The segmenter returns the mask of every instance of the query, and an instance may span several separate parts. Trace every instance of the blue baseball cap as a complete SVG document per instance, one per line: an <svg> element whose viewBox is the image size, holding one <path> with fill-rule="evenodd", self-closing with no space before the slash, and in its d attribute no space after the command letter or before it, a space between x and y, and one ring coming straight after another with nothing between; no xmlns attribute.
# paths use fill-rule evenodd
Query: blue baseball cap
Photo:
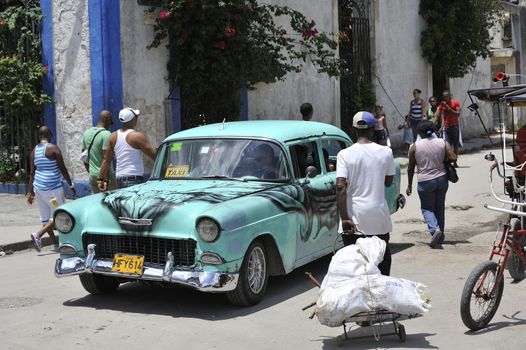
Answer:
<svg viewBox="0 0 526 350"><path fill-rule="evenodd" d="M357 128L358 129L366 129L374 127L374 125L376 121L374 115L368 112L364 111L360 111L355 114L353 118L353 127Z"/></svg>

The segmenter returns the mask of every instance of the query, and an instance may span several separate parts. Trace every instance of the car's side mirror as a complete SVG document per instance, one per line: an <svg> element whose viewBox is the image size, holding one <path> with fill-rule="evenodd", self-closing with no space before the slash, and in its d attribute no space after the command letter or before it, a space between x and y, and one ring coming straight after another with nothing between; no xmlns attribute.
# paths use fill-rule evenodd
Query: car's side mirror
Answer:
<svg viewBox="0 0 526 350"><path fill-rule="evenodd" d="M314 165L313 167L312 165L307 167L305 172L306 176L307 179L315 177L317 174L318 176L318 170Z"/></svg>

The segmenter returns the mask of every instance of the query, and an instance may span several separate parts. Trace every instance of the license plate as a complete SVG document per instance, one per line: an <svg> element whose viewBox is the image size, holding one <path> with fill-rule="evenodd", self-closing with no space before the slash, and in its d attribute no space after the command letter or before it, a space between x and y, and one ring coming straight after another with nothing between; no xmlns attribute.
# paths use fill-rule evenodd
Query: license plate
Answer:
<svg viewBox="0 0 526 350"><path fill-rule="evenodd" d="M141 275L143 267L144 261L144 256L140 255L130 255L118 253L114 255L112 270L113 272L117 272L136 275Z"/></svg>

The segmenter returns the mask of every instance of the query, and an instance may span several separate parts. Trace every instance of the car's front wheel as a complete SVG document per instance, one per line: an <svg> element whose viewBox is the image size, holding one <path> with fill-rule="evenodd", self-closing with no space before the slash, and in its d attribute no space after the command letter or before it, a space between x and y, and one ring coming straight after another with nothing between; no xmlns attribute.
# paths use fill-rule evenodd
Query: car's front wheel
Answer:
<svg viewBox="0 0 526 350"><path fill-rule="evenodd" d="M114 292L118 288L120 283L117 279L112 277L94 274L81 274L79 276L81 283L85 290L91 294L96 295L110 294Z"/></svg>
<svg viewBox="0 0 526 350"><path fill-rule="evenodd" d="M248 306L256 304L261 301L266 291L268 279L268 266L266 250L263 244L258 241L254 241L249 247L246 254L240 271L238 283L236 287L233 291L227 293L227 297L232 304L242 306Z"/></svg>

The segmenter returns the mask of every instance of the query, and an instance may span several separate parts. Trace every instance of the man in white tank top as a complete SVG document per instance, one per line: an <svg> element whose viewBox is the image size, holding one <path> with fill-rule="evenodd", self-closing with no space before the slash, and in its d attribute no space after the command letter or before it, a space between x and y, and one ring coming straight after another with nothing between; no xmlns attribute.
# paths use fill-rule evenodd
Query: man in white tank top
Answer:
<svg viewBox="0 0 526 350"><path fill-rule="evenodd" d="M155 151L144 134L134 130L140 111L129 108L124 108L119 113L119 119L122 124L122 128L111 134L108 140L109 144L104 159L97 181L100 191L107 191L109 181L108 176L108 171L111 165L114 155L116 159L116 170L117 188L123 188L144 182L144 176L143 153L153 160L155 156Z"/></svg>

